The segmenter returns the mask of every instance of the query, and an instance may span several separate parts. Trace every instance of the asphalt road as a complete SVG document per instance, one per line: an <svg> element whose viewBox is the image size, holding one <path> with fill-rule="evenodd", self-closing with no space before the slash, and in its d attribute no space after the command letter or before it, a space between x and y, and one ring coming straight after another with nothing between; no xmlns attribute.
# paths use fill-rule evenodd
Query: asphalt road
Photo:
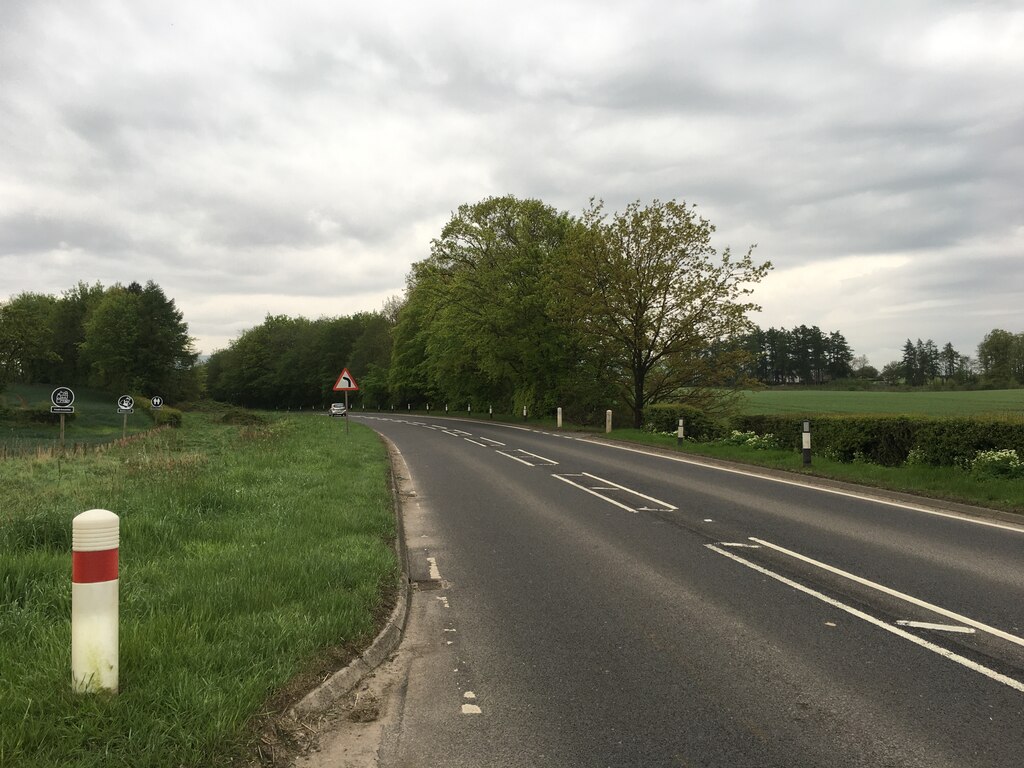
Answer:
<svg viewBox="0 0 1024 768"><path fill-rule="evenodd" d="M417 592L413 617L420 638L397 718L381 750L383 766L897 766L1021 768L1024 760L1024 527L980 521L764 477L567 435L466 420L353 416L392 440L403 454L425 515L406 532L414 558L442 587Z"/></svg>

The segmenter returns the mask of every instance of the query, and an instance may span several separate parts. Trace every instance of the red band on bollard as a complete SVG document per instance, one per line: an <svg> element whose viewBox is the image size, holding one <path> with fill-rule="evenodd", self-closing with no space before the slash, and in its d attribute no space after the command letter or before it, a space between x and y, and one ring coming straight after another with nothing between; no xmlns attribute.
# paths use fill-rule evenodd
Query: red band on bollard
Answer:
<svg viewBox="0 0 1024 768"><path fill-rule="evenodd" d="M72 582L77 583L93 583L118 580L118 548L108 550L98 551L73 551L72 556Z"/></svg>

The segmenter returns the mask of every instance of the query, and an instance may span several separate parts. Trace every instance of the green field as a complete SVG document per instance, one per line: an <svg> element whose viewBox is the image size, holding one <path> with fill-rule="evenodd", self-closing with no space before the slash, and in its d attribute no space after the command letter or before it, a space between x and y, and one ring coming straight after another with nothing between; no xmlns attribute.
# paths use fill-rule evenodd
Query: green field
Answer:
<svg viewBox="0 0 1024 768"><path fill-rule="evenodd" d="M117 413L116 396L96 390L75 386L74 418L66 421L65 446L110 442L121 437L125 417ZM11 451L19 452L54 445L59 442L59 426L55 424L27 423L0 420L0 447L5 446ZM32 385L12 384L0 393L0 407L16 412L29 408L49 409L51 392L56 388L51 385ZM134 434L152 429L154 422L144 411L150 404L136 402L134 413L127 417L127 434Z"/></svg>
<svg viewBox="0 0 1024 768"><path fill-rule="evenodd" d="M951 392L941 391L838 391L778 388L745 392L743 411L752 414L776 414L789 413L806 415L832 413L885 414L919 415L940 417L946 416L985 415L999 416L1016 415L1024 417L1024 389Z"/></svg>
<svg viewBox="0 0 1024 768"><path fill-rule="evenodd" d="M144 766L174 768L233 764L256 754L262 719L277 715L288 703L287 689L299 694L342 665L374 636L397 588L397 563L392 546L395 530L387 452L376 434L356 423L346 435L343 421L310 415L275 416L233 411L188 414L183 428L162 430L102 453L53 457L22 456L0 461L0 763L5 768ZM73 516L97 506L120 515L120 692L116 695L84 695L72 693L70 660L71 534Z"/></svg>

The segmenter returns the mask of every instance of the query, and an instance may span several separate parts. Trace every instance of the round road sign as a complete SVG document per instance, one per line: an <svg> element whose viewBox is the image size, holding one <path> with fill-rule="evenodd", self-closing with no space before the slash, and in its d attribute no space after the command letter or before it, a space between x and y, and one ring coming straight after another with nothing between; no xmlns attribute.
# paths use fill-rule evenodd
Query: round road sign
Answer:
<svg viewBox="0 0 1024 768"><path fill-rule="evenodd" d="M71 406L74 402L75 396L72 390L67 387L57 387L51 394L51 401L54 406L63 407Z"/></svg>
<svg viewBox="0 0 1024 768"><path fill-rule="evenodd" d="M151 404L153 408L161 408L164 402L162 397L158 395L151 398Z"/></svg>
<svg viewBox="0 0 1024 768"><path fill-rule="evenodd" d="M134 400L132 396L128 395L122 395L118 400L118 408L125 410L129 410L133 409L134 404Z"/></svg>

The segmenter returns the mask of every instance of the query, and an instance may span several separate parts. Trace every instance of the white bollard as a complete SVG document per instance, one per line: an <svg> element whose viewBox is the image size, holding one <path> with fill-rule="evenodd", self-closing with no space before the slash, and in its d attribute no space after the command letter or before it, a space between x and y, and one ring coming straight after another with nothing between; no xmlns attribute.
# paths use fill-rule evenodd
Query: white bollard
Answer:
<svg viewBox="0 0 1024 768"><path fill-rule="evenodd" d="M557 407L557 429L561 429L563 422L563 416L562 407Z"/></svg>
<svg viewBox="0 0 1024 768"><path fill-rule="evenodd" d="M612 410L606 410L606 434L612 432Z"/></svg>
<svg viewBox="0 0 1024 768"><path fill-rule="evenodd" d="M118 592L119 517L115 514L103 509L93 509L76 516L73 521L72 550L72 628L71 639L72 683L74 692L85 693L106 690L117 692L119 683L119 615Z"/></svg>

